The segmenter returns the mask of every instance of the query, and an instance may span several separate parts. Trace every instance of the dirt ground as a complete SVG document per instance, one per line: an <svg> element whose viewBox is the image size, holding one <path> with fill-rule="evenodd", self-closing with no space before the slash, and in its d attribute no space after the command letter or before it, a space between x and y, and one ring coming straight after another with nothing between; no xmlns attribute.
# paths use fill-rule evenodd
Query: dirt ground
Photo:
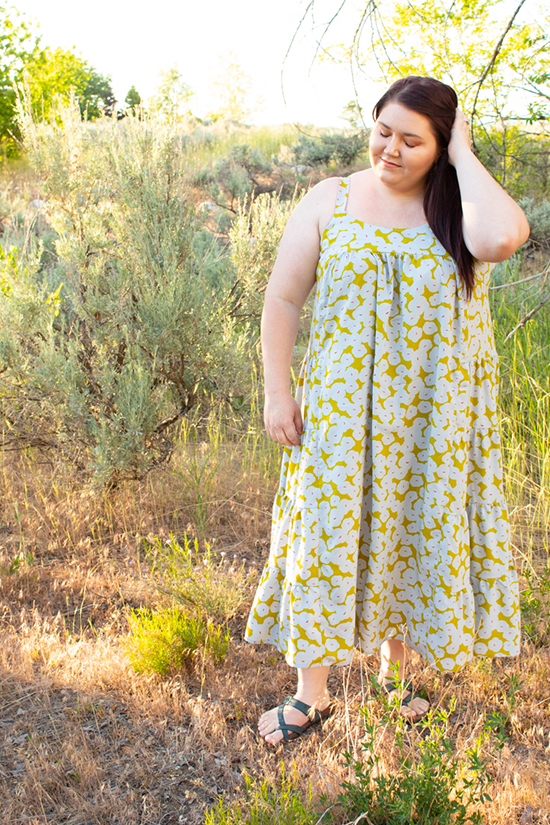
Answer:
<svg viewBox="0 0 550 825"><path fill-rule="evenodd" d="M254 730L259 714L293 691L294 675L273 647L247 645L242 637L252 593L231 624L231 644L227 659L220 667L204 660L194 670L163 678L133 672L121 643L127 633L129 608L155 604L158 594L142 572L137 533L121 530L121 512L129 519L130 503L118 502L98 533L90 527L101 522L90 501L81 506L79 531L69 525L69 505L57 499L55 529L52 514L40 521L32 511L33 496L27 491L27 519L5 519L0 530L0 692L0 821L1 825L166 825L203 823L206 811L220 798L240 798L246 774L260 779L280 776L282 764L290 771L295 766L304 790L310 782L315 796L335 794L348 774L344 752L361 754L362 726L361 707L372 700L369 677L378 670L378 658L357 653L351 667L332 670L329 685L337 704L334 716L293 743L273 749L257 738ZM416 686L426 691L433 703L445 707L456 696L450 734L459 752L481 732L487 714L505 710L511 675L523 681L507 726L507 742L490 758L491 798L484 811L488 825L550 823L550 650L525 644L519 659L475 661L458 674L440 674L415 657L412 666ZM270 492L254 509L254 523L243 521L244 497L234 511L228 498L218 517L216 551L233 554L260 568L268 553ZM9 573L8 566L24 536L32 561ZM144 516L139 528L144 536L151 525ZM134 495L135 513L147 512ZM157 512L155 530L161 533Z"/></svg>

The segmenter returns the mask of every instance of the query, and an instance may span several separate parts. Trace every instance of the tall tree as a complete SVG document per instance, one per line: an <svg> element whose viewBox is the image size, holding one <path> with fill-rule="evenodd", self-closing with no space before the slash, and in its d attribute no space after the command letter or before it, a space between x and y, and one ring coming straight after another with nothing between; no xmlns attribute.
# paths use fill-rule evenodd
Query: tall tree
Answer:
<svg viewBox="0 0 550 825"><path fill-rule="evenodd" d="M183 76L175 63L171 68L160 72L160 82L156 94L150 99L148 107L150 111L158 113L169 123L180 123L190 114L188 102L194 93L190 86L184 81Z"/></svg>
<svg viewBox="0 0 550 825"><path fill-rule="evenodd" d="M526 0L518 0L511 6L508 0L364 0L346 43L329 44L333 24L348 1L334 2L334 14L323 29L315 15L317 0L309 0L300 26L305 26L309 14L322 33L318 41L318 53L339 61L348 60L357 91L361 76L374 80L390 81L408 74L429 74L456 87L463 108L478 125L505 119L520 122L550 119L550 74L548 70L550 51L550 13L541 6L533 20L526 19Z"/></svg>
<svg viewBox="0 0 550 825"><path fill-rule="evenodd" d="M73 93L85 118L92 120L104 114L112 116L116 102L111 86L111 79L102 75L86 61L73 52L60 49L42 48L39 38L32 24L25 20L15 9L0 6L0 148L6 156L16 156L19 152L20 133L16 116L16 93L13 84L24 84L28 87L34 113L40 117L49 118L56 98L67 102Z"/></svg>
<svg viewBox="0 0 550 825"><path fill-rule="evenodd" d="M9 155L17 154L17 140L20 136L15 119L15 94L13 86L13 80L18 78L29 56L35 53L38 48L39 40L32 26L22 18L17 11L0 6L0 146L3 152Z"/></svg>
<svg viewBox="0 0 550 825"><path fill-rule="evenodd" d="M242 122L247 119L256 107L251 98L252 80L244 71L232 52L227 57L221 60L220 70L212 83L217 101L217 105L210 115L214 120L220 118Z"/></svg>
<svg viewBox="0 0 550 825"><path fill-rule="evenodd" d="M125 98L125 102L127 109L131 111L134 115L136 108L140 105L142 101L141 97L139 93L134 85L132 85Z"/></svg>
<svg viewBox="0 0 550 825"><path fill-rule="evenodd" d="M23 73L25 82L29 87L32 106L36 115L49 121L56 100L68 101L73 93L78 102L83 116L90 120L97 119L101 114L112 115L116 101L112 91L110 78L102 76L88 63L73 52L60 49L45 48L36 51L26 59Z"/></svg>

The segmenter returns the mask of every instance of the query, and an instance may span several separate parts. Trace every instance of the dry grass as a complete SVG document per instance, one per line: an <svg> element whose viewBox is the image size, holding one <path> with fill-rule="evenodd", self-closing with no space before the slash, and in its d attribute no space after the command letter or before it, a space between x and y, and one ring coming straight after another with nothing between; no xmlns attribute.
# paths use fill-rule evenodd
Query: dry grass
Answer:
<svg viewBox="0 0 550 825"><path fill-rule="evenodd" d="M227 661L218 669L206 660L193 675L180 674L169 680L136 675L121 650L130 606L153 605L159 598L144 571L139 536L179 534L192 529L196 503L179 482L183 456L171 471L117 491L108 498L84 492L60 470L27 457L5 459L3 470L3 517L0 532L0 566L7 567L16 554L34 554L28 565L0 577L1 644L0 649L0 823L142 824L199 823L219 795L239 794L245 771L260 778L279 775L282 761L289 768L294 762L304 786L311 781L315 795L336 793L347 773L343 752L361 752L361 706L369 700L369 675L377 670L376 658L357 654L351 668L332 671L330 689L338 701L336 716L292 745L273 751L257 740L253 731L260 710L274 705L294 687L293 673L271 647L254 648L241 641L248 606L246 602L231 625L232 643ZM505 710L510 675L517 674L523 681L509 725L509 741L490 761L492 803L486 807L487 824L550 822L550 651L525 645L519 660L476 661L458 675L440 675L416 658L414 672L434 703L446 705L453 694L458 699L451 734L458 748L473 740L490 712ZM218 472L210 490L213 503L207 526L216 548L260 564L266 557L272 490L263 476L244 469L232 445L216 451Z"/></svg>

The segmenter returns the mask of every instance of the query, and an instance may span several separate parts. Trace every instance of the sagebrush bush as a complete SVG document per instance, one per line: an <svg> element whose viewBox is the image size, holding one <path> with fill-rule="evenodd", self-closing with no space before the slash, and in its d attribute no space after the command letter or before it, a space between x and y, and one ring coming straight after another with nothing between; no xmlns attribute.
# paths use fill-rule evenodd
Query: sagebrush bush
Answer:
<svg viewBox="0 0 550 825"><path fill-rule="evenodd" d="M231 249L231 258L236 274L236 281L233 291L232 315L253 342L258 340L265 289L276 259L278 247L289 216L303 192L296 188L292 200L284 201L275 193L261 195L252 202L246 199L240 203L238 211L230 231Z"/></svg>
<svg viewBox="0 0 550 825"><path fill-rule="evenodd" d="M29 159L42 180L52 226L57 234L54 259L45 264L38 244L6 254L0 262L0 364L6 389L1 398L4 416L11 422L6 438L17 445L34 444L62 451L74 466L101 484L112 484L126 477L138 478L167 459L172 451L176 423L194 406L214 396L221 400L242 394L248 374L245 346L225 302L226 271L204 237L196 240L205 220L196 215L187 180L187 144L173 127L136 116L92 125L82 122L77 104L58 110L58 125L36 124L23 104L19 111Z"/></svg>
<svg viewBox="0 0 550 825"><path fill-rule="evenodd" d="M238 202L253 194L258 185L257 175L262 174L269 174L272 169L271 165L257 148L253 148L246 143L236 143L228 147L226 155L208 166L204 166L194 171L194 181L206 189L218 205L226 206L231 210L238 208Z"/></svg>
<svg viewBox="0 0 550 825"><path fill-rule="evenodd" d="M294 155L297 163L314 166L321 165L326 165L332 162L347 165L352 164L365 149L367 141L367 133L362 131L351 135L339 134L324 134L314 138L302 136L293 148Z"/></svg>
<svg viewBox="0 0 550 825"><path fill-rule="evenodd" d="M531 238L539 243L550 246L550 201L544 200L537 203L533 198L525 198L520 201L520 206L524 209L531 231Z"/></svg>
<svg viewBox="0 0 550 825"><path fill-rule="evenodd" d="M210 656L216 664L222 663L228 651L229 641L229 631L216 625L210 620L203 619L200 614L189 615L176 608L166 608L155 611L144 609L131 612L129 620L131 634L124 644L126 654L137 673L156 673L162 676L179 671L186 666L189 670L194 666L200 653Z"/></svg>

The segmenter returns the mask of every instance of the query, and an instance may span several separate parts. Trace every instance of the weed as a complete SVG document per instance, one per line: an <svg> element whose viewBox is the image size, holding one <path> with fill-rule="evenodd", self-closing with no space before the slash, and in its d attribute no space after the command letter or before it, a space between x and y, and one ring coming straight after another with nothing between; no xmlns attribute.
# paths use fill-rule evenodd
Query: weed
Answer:
<svg viewBox="0 0 550 825"><path fill-rule="evenodd" d="M499 748L503 747L510 737L508 731L509 725L516 703L516 695L522 687L524 683L518 674L506 675L509 685L504 697L505 705L505 710L498 709L493 711L486 717L485 724L485 729L493 734Z"/></svg>
<svg viewBox="0 0 550 825"><path fill-rule="evenodd" d="M185 469L175 471L182 481L185 491L194 502L194 519L201 536L205 536L207 523L209 518L209 509L212 493L216 480L218 465L216 454L208 449L209 445L203 441L197 446L196 437L188 438L188 442L191 442L187 457Z"/></svg>
<svg viewBox="0 0 550 825"><path fill-rule="evenodd" d="M27 572L34 562L34 556L32 552L29 551L25 552L20 552L15 555L8 566L0 566L0 575L12 575L23 572Z"/></svg>
<svg viewBox="0 0 550 825"><path fill-rule="evenodd" d="M453 697L448 710L433 707L422 721L408 730L407 723L399 710L399 693L384 699L385 709L381 720L376 720L370 707L363 708L365 737L362 743L363 759L357 759L347 752L345 756L355 775L353 780L344 782L338 800L347 816L360 817L372 825L403 825L413 822L417 825L458 825L482 822L482 815L477 808L490 799L487 793L487 761L481 758L480 753L483 737L477 739L473 747L465 752L465 759L460 759L455 752L448 732L449 718L456 704ZM383 738L393 730L394 744L389 757L385 758L381 747Z"/></svg>
<svg viewBox="0 0 550 825"><path fill-rule="evenodd" d="M285 774L284 763L281 767L281 781L271 783L266 780L256 783L248 776L245 776L245 798L242 803L229 803L220 798L217 805L206 814L205 825L313 825L318 822L319 816L314 809L310 785L303 795L295 767L291 778Z"/></svg>
<svg viewBox="0 0 550 825"><path fill-rule="evenodd" d="M234 558L232 563L225 552L221 553L219 559L215 559L210 546L206 541L204 550L200 551L198 539L191 542L185 533L182 547L171 533L167 544L157 537L144 541L145 550L150 569L159 590L179 602L218 622L224 622L233 617L247 596L250 584L255 575L254 569L246 570L245 562L238 564Z"/></svg>
<svg viewBox="0 0 550 825"><path fill-rule="evenodd" d="M520 593L520 604L522 620L522 628L523 636L534 644L538 648L547 645L550 640L550 564L548 564L538 576L533 570L525 569L523 573L527 583L526 588Z"/></svg>
<svg viewBox="0 0 550 825"><path fill-rule="evenodd" d="M227 653L229 642L229 631L215 626L211 620L205 621L200 615L190 616L175 608L167 608L156 612L145 609L133 611L130 616L131 635L125 644L126 653L134 669L139 673L153 672L162 676L194 665L198 653L202 650L218 664L223 661Z"/></svg>

